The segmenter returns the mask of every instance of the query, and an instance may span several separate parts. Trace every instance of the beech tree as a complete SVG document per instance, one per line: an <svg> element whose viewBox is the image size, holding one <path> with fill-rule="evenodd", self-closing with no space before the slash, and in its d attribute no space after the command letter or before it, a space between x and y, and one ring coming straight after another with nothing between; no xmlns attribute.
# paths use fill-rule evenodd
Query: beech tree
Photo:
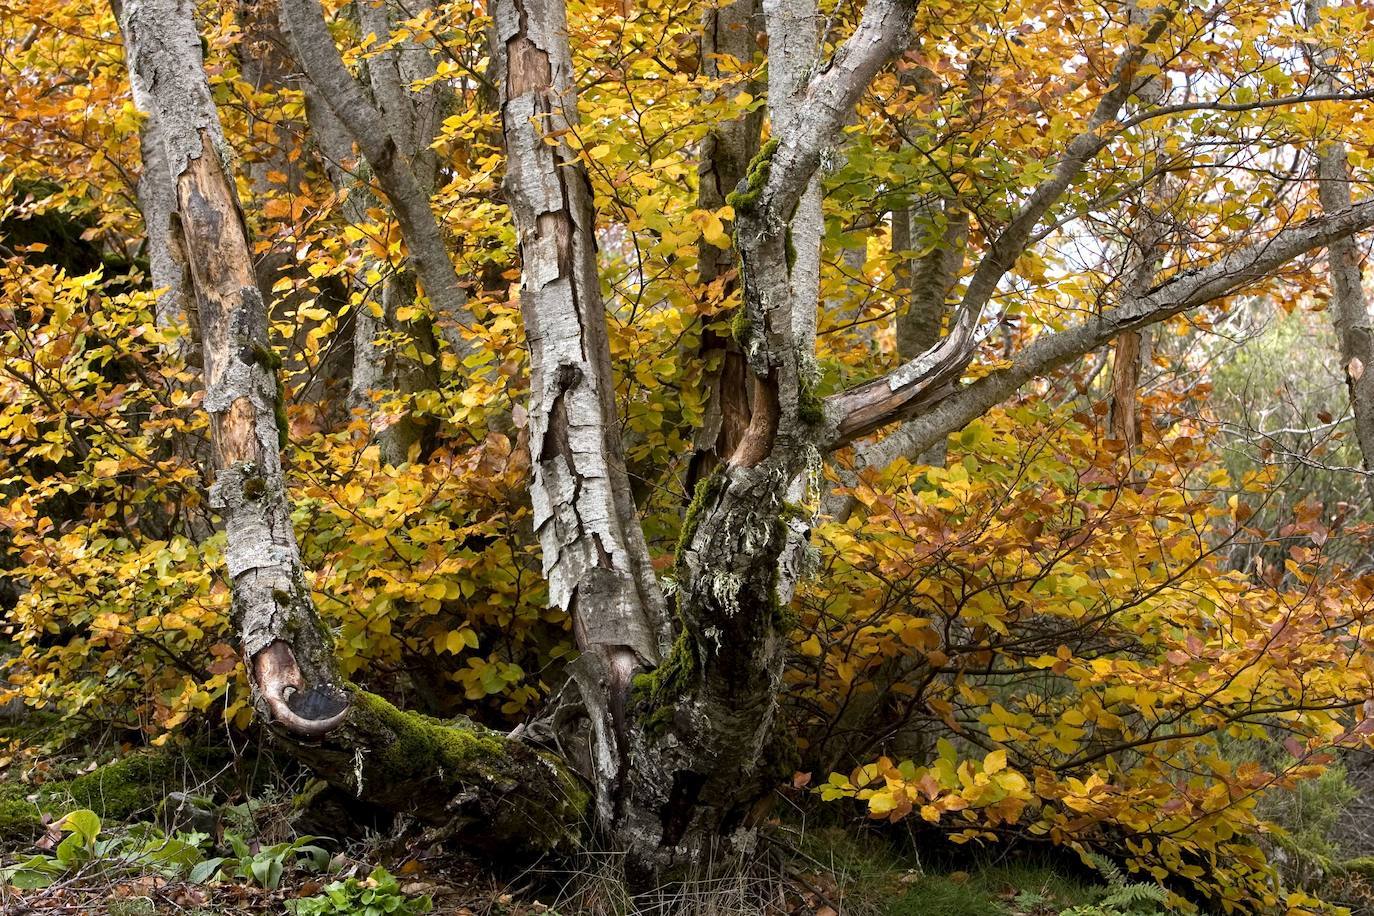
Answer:
<svg viewBox="0 0 1374 916"><path fill-rule="evenodd" d="M729 246L701 244L699 280L733 303L729 335L707 329L697 349L708 406L681 474L691 490L672 561L658 563L638 507L615 371L592 157L580 140L579 79L563 0L492 0L485 71L453 77L434 39L413 28L355 74L318 0L280 0L280 21L306 102L307 123L354 221L374 203L396 220L405 267L383 279L377 318L359 318L353 388L415 391L437 383L444 349L462 364L482 328L452 254L460 244L433 207L443 168L433 148L446 100L444 81L484 81L504 152L502 189L519 249L518 293L530 374L519 428L528 456L527 494L550 604L567 615L579 655L548 713L511 732L409 713L346 680L307 582L281 457L288 430L266 304L255 276L255 236L245 218L191 0L125 0L119 15L134 102L142 113L140 199L156 283L170 312L195 312L212 446L211 504L222 519L236 633L259 714L284 746L337 787L425 822L437 836L524 852L576 847L592 824L647 877L747 843L762 801L787 770L790 739L779 727L794 594L814 570L813 526L855 513L863 481L899 461L914 462L1020 391L1115 341L1115 436L1139 444L1134 405L1143 339L1155 326L1260 288L1308 256L1328 252L1336 317L1362 444L1366 444L1369 329L1353 238L1374 224L1374 201L1352 193L1346 154L1338 142L1315 147L1319 208L1306 204L1204 237L1164 236L1164 197L1176 162L1165 135L1173 118L1367 103L1374 93L1337 79L1323 49L1312 50L1313 78L1286 93L1237 101L1206 80L1177 91L1169 63L1227 4L1200 12L1181 2L1111 4L1107 70L1084 77L1093 101L1085 117L1044 123L1053 144L1024 188L978 196L961 181L887 204L866 230L896 253L884 316L896 339L896 362L847 387L822 381L827 175L893 86L967 109L979 88L944 83L971 74L920 70L942 8L918 8L918 0L868 0L854 19L811 0L742 0L703 11L697 54L704 73L766 53L766 111L756 105L711 128L699 149L699 208L730 214ZM1068 309L991 360L988 337L1006 318L1018 270L1032 271L1049 237L1079 215L1131 194L1144 201L1119 237L1092 240L1118 260L1089 308ZM1125 190L1087 186L1126 135L1155 130ZM363 34L399 29L400 6L359 2L352 7ZM890 120L928 146L956 142L913 106ZM391 427L385 463L401 466L427 432ZM404 356L381 371L371 350L381 332L403 339Z"/></svg>
<svg viewBox="0 0 1374 916"><path fill-rule="evenodd" d="M856 442L860 468L919 454L1034 379L1110 341L1240 290L1311 250L1338 245L1374 222L1374 201L1354 205L1327 176L1327 211L1157 283L1132 283L1114 308L1032 341L1006 365L965 386L959 380L977 349L979 326L993 295L1053 208L1121 127L1127 102L1151 79L1139 71L1176 11L1169 3L1153 8L1121 55L1088 122L1065 146L1050 173L984 247L947 334L882 377L822 399L816 393L815 342L820 240L818 171L872 81L910 42L915 0L869 0L853 32L819 64L818 10L806 0L763 5L773 65L769 71L769 137L731 195L743 296L735 334L751 390L747 427L696 489L677 554L671 612L640 529L620 443L589 183L577 152L559 140L578 120L565 8L558 0L498 0L492 9L492 80L499 90L510 204L519 236L522 309L530 348L530 493L552 601L570 615L581 653L573 675L589 733L595 820L650 869L702 856L740 827L777 773L768 770L782 671L786 610L801 575L826 455ZM192 6L182 1L138 0L123 10L130 77L150 116L154 136L176 190L180 232L199 314L216 469L212 498L225 523L236 620L263 714L329 780L446 825L510 823L491 838L535 846L567 841L582 814L569 765L520 737L411 721L342 682L304 581L280 467L275 368L251 255L202 63ZM283 19L308 80L363 154L402 225L423 292L439 314L470 320L415 162L421 133L397 139L397 120L378 113L346 70L314 0L282 0ZM919 312L945 296L952 268L932 264ZM957 216L932 255L946 262L962 229ZM721 376L714 383L723 402L746 380ZM431 804L435 784L453 796L448 806ZM1134 118L1166 117L1165 108L1146 106ZM899 422L899 430L869 443L866 437ZM747 138L713 159L737 158Z"/></svg>

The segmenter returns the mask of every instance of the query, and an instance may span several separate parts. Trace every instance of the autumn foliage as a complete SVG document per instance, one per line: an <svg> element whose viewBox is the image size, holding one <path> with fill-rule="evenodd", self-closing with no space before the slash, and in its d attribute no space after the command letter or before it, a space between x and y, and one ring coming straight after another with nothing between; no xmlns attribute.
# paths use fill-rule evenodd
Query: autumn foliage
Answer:
<svg viewBox="0 0 1374 916"><path fill-rule="evenodd" d="M808 504L840 507L811 528L811 568L794 599L783 703L793 790L837 813L925 824L957 843L1046 842L1111 856L1191 903L1237 910L1319 910L1322 901L1283 882L1273 857L1284 835L1265 802L1321 776L1342 752L1365 743L1374 667L1365 621L1374 606L1364 509L1291 492L1296 469L1324 457L1253 450L1237 465L1222 410L1207 397L1213 359L1236 312L1295 312L1317 321L1326 297L1321 260L1289 264L1278 279L1159 325L1139 444L1112 437L1100 350L1064 365L951 436L944 451L857 472L850 449L817 477ZM347 14L332 22L350 67L408 41L441 48L433 81L448 88L433 148L443 165L433 195L475 323L439 329L433 354L393 330L377 336L381 350L432 369L432 384L350 400L347 369L356 314L383 315L379 288L405 268L406 246L364 163L327 163L306 127L308 102L298 82L252 83L243 70L256 48L235 4L200 5L208 68L262 265L282 378L289 491L310 586L346 677L428 713L513 728L562 688L577 650L569 616L549 605L529 504L528 357L521 327L516 242L500 185L505 163L488 87L482 6L444 2L418 12L391 35L364 34ZM137 743L256 728L203 463L206 435L190 317L159 314L136 203L140 117L129 94L117 24L106 5L64 0L0 0L0 604L7 639L1 695L58 711L69 734L100 724ZM702 246L731 251L734 207L699 207L697 156L711 126L760 110L765 60L720 59L715 76L701 73L699 4L573 2L568 12L584 122L567 141L584 161L596 197L601 272L627 468L656 568L670 589L696 427L704 420L702 334L729 336L740 294L734 273L700 282ZM969 245L986 246L1092 110L1129 23L1119 3L923 3L918 42L874 82L826 169L816 390L828 395L897 364L892 315L927 241L898 249L884 215L938 195L973 213ZM1136 216L1150 209L1171 226L1164 271L1181 275L1237 242L1318 213L1314 198L1266 177L1282 158L1335 135L1345 137L1356 182L1369 179L1371 120L1347 103L1250 104L1302 93L1304 42L1333 40L1346 68L1366 75L1374 54L1367 7L1337 6L1309 30L1274 2L1183 5L1147 64L1232 105L1183 107L1167 124L1125 124L1042 229L1054 244L1017 257L968 377L1005 369L1015 347L1104 309ZM404 418L426 430L400 464L383 461L377 436ZM822 4L844 33L857 14L849 5ZM396 320L431 319L419 297ZM1172 174L1153 198L1143 192L1157 170ZM943 230L945 214L929 211L917 228ZM336 165L354 179L342 190L330 178Z"/></svg>

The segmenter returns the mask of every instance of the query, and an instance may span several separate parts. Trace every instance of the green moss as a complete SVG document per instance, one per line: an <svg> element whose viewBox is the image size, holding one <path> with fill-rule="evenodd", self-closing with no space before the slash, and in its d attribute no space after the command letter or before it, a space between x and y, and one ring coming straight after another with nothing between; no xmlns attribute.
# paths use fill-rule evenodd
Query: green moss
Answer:
<svg viewBox="0 0 1374 916"><path fill-rule="evenodd" d="M281 357L270 347L256 342L252 347L253 358L256 363L273 372L280 370L283 364Z"/></svg>
<svg viewBox="0 0 1374 916"><path fill-rule="evenodd" d="M357 777L369 787L363 793L389 807L408 807L429 820L446 804L477 785L499 793L499 801L485 810L491 819L481 825L491 839L540 852L578 846L592 796L573 772L557 757L470 722L438 720L420 713L402 710L377 695L351 687L349 728L364 739L357 746ZM556 785L543 784L552 777Z"/></svg>
<svg viewBox="0 0 1374 916"><path fill-rule="evenodd" d="M261 498L266 492L266 485L264 479L259 475L253 474L245 479L242 488L244 496L250 500L256 500Z"/></svg>
<svg viewBox="0 0 1374 916"><path fill-rule="evenodd" d="M684 551L689 547L700 520L700 516L706 503L713 501L720 494L725 484L725 473L723 468L719 468L706 478L698 482L692 499L685 513L675 555L680 559Z"/></svg>
<svg viewBox="0 0 1374 916"><path fill-rule="evenodd" d="M202 750L177 751L147 750L135 752L72 780L64 787L76 806L92 809L103 818L121 820L152 813L169 792L183 789L188 782L188 764L208 767L210 762Z"/></svg>
<svg viewBox="0 0 1374 916"><path fill-rule="evenodd" d="M667 657L654 671L636 676L632 682L631 693L632 700L640 704L649 706L651 710L645 721L652 732L655 726L664 727L671 717L673 702L691 687L699 665L697 649L685 632L680 632Z"/></svg>
<svg viewBox="0 0 1374 916"><path fill-rule="evenodd" d="M30 841L37 837L42 827L40 806L34 802L28 800L26 796L34 792L30 787L19 785L2 785L0 789L0 842L13 842Z"/></svg>
<svg viewBox="0 0 1374 916"><path fill-rule="evenodd" d="M727 203L733 207L737 214L756 205L771 173L771 160L778 147L779 143L777 139L771 139L761 147L760 151L751 161L744 183L744 187L735 190L727 195Z"/></svg>
<svg viewBox="0 0 1374 916"><path fill-rule="evenodd" d="M799 395L798 404L798 416L806 424L812 426L818 426L823 424L825 419L824 402L809 385L802 385Z"/></svg>
<svg viewBox="0 0 1374 916"><path fill-rule="evenodd" d="M744 309L739 307L734 314L731 321L730 330L731 337L742 350L747 350L750 336L753 330L753 322L748 318Z"/></svg>
<svg viewBox="0 0 1374 916"><path fill-rule="evenodd" d="M1356 875L1369 879L1374 879L1374 856L1363 856L1331 864L1329 870L1335 874Z"/></svg>
<svg viewBox="0 0 1374 916"><path fill-rule="evenodd" d="M373 763L384 776L399 781L429 779L440 773L455 774L491 768L506 759L501 738L476 727L466 728L458 727L419 713L401 710L377 695L356 689L352 694L353 716L360 728L370 734L385 731L395 739L376 748Z"/></svg>
<svg viewBox="0 0 1374 916"><path fill-rule="evenodd" d="M785 234L785 255L787 270L790 273L795 265L797 258L797 252L793 237L791 226L789 225Z"/></svg>

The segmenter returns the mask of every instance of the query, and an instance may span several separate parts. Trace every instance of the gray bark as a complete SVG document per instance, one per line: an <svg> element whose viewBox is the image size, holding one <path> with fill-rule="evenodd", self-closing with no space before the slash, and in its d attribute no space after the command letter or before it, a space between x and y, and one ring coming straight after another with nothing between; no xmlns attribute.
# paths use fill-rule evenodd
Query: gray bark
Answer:
<svg viewBox="0 0 1374 916"><path fill-rule="evenodd" d="M389 126L408 116L420 130L425 117L413 114L406 116L393 112L391 119L373 103L358 80L347 70L328 30L319 0L281 0L282 22L291 39L297 59L319 97L351 135L396 216L415 273L447 343L461 359L474 350L456 329L473 323L464 291L450 257L442 230L430 206L429 190L411 160L422 166L432 158L414 153L408 157L405 148L414 144L409 138L393 134ZM413 58L407 50L395 64L399 77L413 64Z"/></svg>
<svg viewBox="0 0 1374 916"><path fill-rule="evenodd" d="M168 167L155 104L141 81L131 79L131 92L135 107L144 118L139 131L141 168L136 191L140 211L143 217L152 286L162 290L154 307L155 323L162 328L175 327L185 317L193 331L192 336L180 342L174 355L193 365L201 363L195 340L197 320L192 305L188 300L185 258L173 222L176 209L176 190ZM112 0L112 7L121 30L124 26L124 10L122 0Z"/></svg>
<svg viewBox="0 0 1374 916"><path fill-rule="evenodd" d="M417 278L412 268L373 263L384 279L354 311L350 407L370 417L383 463L398 465L407 461L413 447L419 446L421 457L431 444L436 425L432 419L405 410L398 418L379 410L388 393L405 395L436 388L439 382L438 348L433 323L423 316L402 322L400 309L416 304ZM429 193L438 179L438 160L430 147L439 126L441 102L434 84L412 92L412 83L434 74L435 64L430 50L408 40L369 59L365 74L370 95L386 120L386 131L395 139L400 157L409 162L419 185ZM367 222L366 210L375 199L368 181L344 164L355 163L354 138L308 79L305 84L308 117L334 187L345 193L344 216L354 223ZM362 31L374 33L384 40L394 29L400 13L393 4L357 4ZM388 332L409 346L379 344L378 336ZM380 316L373 314L372 303L379 305Z"/></svg>
<svg viewBox="0 0 1374 916"><path fill-rule="evenodd" d="M907 361L932 348L940 339L949 309L948 298L956 283L963 264L969 225L969 213L954 202L946 200L938 212L900 211L894 214L894 248L901 236L897 223L906 222L906 249L925 252L907 262L899 274L899 287L909 289L904 308L899 311L896 326L897 351L900 360Z"/></svg>
<svg viewBox="0 0 1374 916"><path fill-rule="evenodd" d="M694 453L686 476L687 492L694 492L696 485L731 455L748 427L750 415L750 386L742 352L731 336L705 328L698 355L704 365L702 382L706 397L704 420L694 435ZM728 195L745 178L750 162L759 150L763 111L758 108L746 115L711 127L700 150L698 207L717 211L726 205ZM720 77L720 55L749 63L757 50L756 34L760 26L757 0L735 0L718 8L709 4L703 16L700 60L703 74L710 78ZM704 286L720 280L723 294L728 294L738 287L738 278L729 276L734 265L735 252L722 250L703 239L698 247L699 280Z"/></svg>
<svg viewBox="0 0 1374 916"><path fill-rule="evenodd" d="M634 673L659 661L667 637L666 609L637 517L621 452L606 324L596 257L595 216L589 181L577 154L565 145L545 143L545 134L575 125L577 118L564 6L561 0L498 0L493 9L492 51L499 88L507 167L506 188L517 231L522 265L521 301L531 358L529 413L534 527L540 541L551 602L569 613L581 655L574 672L591 720L597 808L602 824L615 825L623 819L631 760L627 703Z"/></svg>
<svg viewBox="0 0 1374 916"><path fill-rule="evenodd" d="M204 406L210 417L216 479L211 489L211 505L221 513L226 531L225 555L244 656L252 664L272 646L290 646L294 698L326 712L325 719L338 713L341 697L329 640L314 611L291 524L279 449L277 362L268 342L266 308L257 288L247 231L238 205L218 117L203 66L190 0L131 0L124 9L124 29L130 77L157 116L170 178L175 187L182 241L201 318L206 392ZM261 693L264 708L279 720L311 719L289 705L287 696Z"/></svg>
<svg viewBox="0 0 1374 916"><path fill-rule="evenodd" d="M1374 470L1374 326L1363 287L1360 252L1352 236L1333 241L1327 252L1331 287L1330 314L1339 342L1341 359L1353 412L1356 437L1360 447L1365 470ZM1346 147L1339 140L1321 143L1315 152L1318 195L1324 213L1337 213L1351 206L1351 179ZM1308 49L1313 68L1312 82L1315 91L1325 93L1335 92L1339 87L1330 49L1318 46ZM1306 0L1307 27L1312 28L1319 24L1323 0ZM1374 478L1368 478L1368 489L1374 495Z"/></svg>
<svg viewBox="0 0 1374 916"><path fill-rule="evenodd" d="M806 198L818 199L816 176L823 154L837 139L856 101L880 68L905 45L915 4L871 0L855 33L837 51L829 66L813 76L807 53L816 43L814 10L805 0L766 7L769 43L772 140L758 155L742 187L732 197L744 295L738 337L754 386L750 425L728 461L700 484L684 524L675 567L678 633L670 653L656 671L636 683L632 759L624 837L654 865L702 857L714 846L733 844L732 831L748 826L752 806L778 774L769 770L792 591L805 566L810 499L821 463L815 440L819 403L814 394L814 323L818 304L814 276L819 260L819 223Z"/></svg>
<svg viewBox="0 0 1374 916"><path fill-rule="evenodd" d="M344 687L337 676L330 640L313 607L291 522L280 457L275 360L268 345L266 311L255 282L249 239L223 153L218 117L205 75L191 0L130 0L123 21L130 76L159 117L169 173L175 186L193 288L204 320L206 407L211 419L216 478L210 493L226 528L226 557L237 626L260 710L288 742L288 748L336 785L381 804L408 812L443 836L464 835L487 847L540 851L576 843L586 795L559 759L474 725L442 722L399 711L378 697Z"/></svg>

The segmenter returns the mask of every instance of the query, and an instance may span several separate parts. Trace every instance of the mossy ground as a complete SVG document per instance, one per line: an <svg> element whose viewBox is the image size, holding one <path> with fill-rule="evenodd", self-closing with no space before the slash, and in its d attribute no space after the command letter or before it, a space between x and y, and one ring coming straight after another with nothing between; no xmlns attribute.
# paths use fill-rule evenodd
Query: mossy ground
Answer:
<svg viewBox="0 0 1374 916"><path fill-rule="evenodd" d="M266 845L304 832L335 837L330 849L343 849L365 872L377 864L399 871L406 861L406 881L455 907L439 911L498 912L514 916L559 912L562 916L605 915L604 909L560 905L551 911L546 904L582 878L574 866L546 887L530 884L527 873L514 896L503 882L502 863L459 848L405 849L384 833L345 835L313 826L306 830L299 814L311 793L298 793L303 774L296 770L294 785L263 756L263 766L279 783L263 782L245 804L230 805L227 798L243 799L243 792L214 782L227 768L226 752L184 746L144 749L109 759L107 751L93 771L82 773L92 761L69 756L47 768L51 778L41 783L26 781L33 767L0 770L0 866L34 854L45 816L52 820L78 807L91 807L101 815L106 835L136 830L132 823L159 819L158 806L168 792L195 789L216 797L224 828ZM959 848L937 869L928 856L881 834L850 825L818 829L785 825L767 829L759 848L764 859L743 862L734 887L764 887L771 899L786 898L795 913L816 913L830 901L846 916L1050 916L1100 895L1094 885L1035 862L1011 862ZM499 735L401 710L380 698L361 692L354 697L373 727L384 727L397 737L376 762L400 778L435 765L469 770L495 764L507 754ZM202 913L280 912L283 901L311 892L309 875L294 875L273 893L238 881L215 886L167 884L159 893L203 900ZM83 877L73 892L104 907L110 885L97 870ZM291 809L290 813L240 822L229 815L260 803L266 807ZM585 789L568 787L582 796L568 803L586 808ZM551 858L549 868L579 860ZM741 911L705 908L702 913Z"/></svg>
<svg viewBox="0 0 1374 916"><path fill-rule="evenodd" d="M797 856L815 870L818 880L831 884L844 904L841 911L859 916L1052 916L1067 908L1096 900L1105 889L1098 883L1058 870L1047 861L999 861L989 854L970 849L965 854L952 857L938 867L923 862L919 855L902 850L882 837L849 828L836 827L811 831L798 841Z"/></svg>
<svg viewBox="0 0 1374 916"><path fill-rule="evenodd" d="M1095 888L1059 874L1043 866L1018 864L977 868L972 871L925 875L905 886L905 892L883 909L885 916L1016 916L1020 914L1058 913L1067 908L1092 902L1100 895Z"/></svg>

